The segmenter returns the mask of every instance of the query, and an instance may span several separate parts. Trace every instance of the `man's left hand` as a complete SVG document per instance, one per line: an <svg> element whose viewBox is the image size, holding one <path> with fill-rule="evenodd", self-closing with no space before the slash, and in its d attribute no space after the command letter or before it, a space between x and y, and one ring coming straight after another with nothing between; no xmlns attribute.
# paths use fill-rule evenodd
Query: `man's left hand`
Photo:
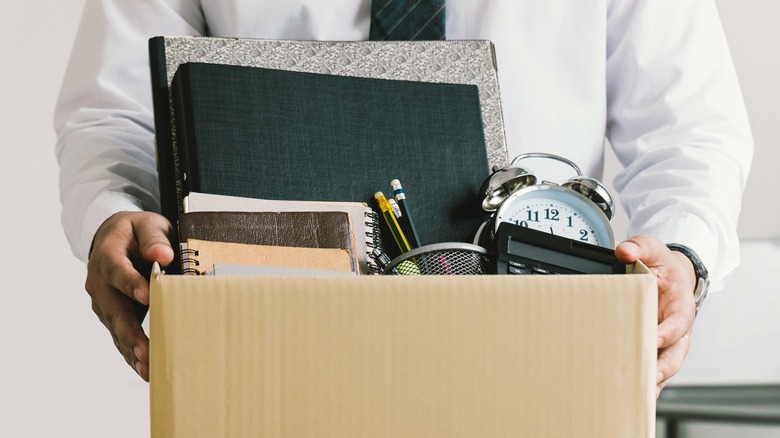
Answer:
<svg viewBox="0 0 780 438"><path fill-rule="evenodd" d="M679 371L690 348L690 334L693 326L695 314L694 290L696 281L693 265L687 257L679 252L669 250L659 239L643 236L635 236L618 245L615 252L618 259L623 263L630 264L640 261L656 274L658 286L658 319L657 342L658 348L656 397L658 397L670 378Z"/></svg>

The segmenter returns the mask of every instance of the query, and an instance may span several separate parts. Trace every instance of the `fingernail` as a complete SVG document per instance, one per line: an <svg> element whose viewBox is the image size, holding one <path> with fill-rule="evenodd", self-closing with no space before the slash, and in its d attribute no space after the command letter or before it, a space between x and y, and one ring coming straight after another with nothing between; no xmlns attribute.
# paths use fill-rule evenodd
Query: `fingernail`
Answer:
<svg viewBox="0 0 780 438"><path fill-rule="evenodd" d="M170 247L164 244L160 243L156 243L149 247L149 251L159 250L160 251L164 251L166 255L172 255L173 251Z"/></svg>
<svg viewBox="0 0 780 438"><path fill-rule="evenodd" d="M135 289L133 293L134 296L136 300L137 301L141 303L144 297L144 293L142 289Z"/></svg>
<svg viewBox="0 0 780 438"><path fill-rule="evenodd" d="M142 360L141 359L140 354L141 350L139 346L137 346L133 348L133 350L134 354L138 361Z"/></svg>
<svg viewBox="0 0 780 438"><path fill-rule="evenodd" d="M664 377L663 373L662 372L658 372L657 375L657 383L661 383L663 381Z"/></svg>
<svg viewBox="0 0 780 438"><path fill-rule="evenodd" d="M662 337L658 337L657 340L657 347L659 348L663 345L663 341L664 342Z"/></svg>
<svg viewBox="0 0 780 438"><path fill-rule="evenodd" d="M138 361L136 363L135 361L134 367L137 374L141 375L140 369L141 365L141 363L142 362Z"/></svg>

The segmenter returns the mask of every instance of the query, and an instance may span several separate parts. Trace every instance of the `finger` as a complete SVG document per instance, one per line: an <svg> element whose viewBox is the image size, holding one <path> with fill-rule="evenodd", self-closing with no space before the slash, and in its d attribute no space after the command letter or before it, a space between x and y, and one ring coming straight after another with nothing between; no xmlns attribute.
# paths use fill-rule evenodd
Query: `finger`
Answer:
<svg viewBox="0 0 780 438"><path fill-rule="evenodd" d="M659 287L659 323L657 331L659 342L659 348L664 348L673 344L691 331L694 323L695 313L695 305L693 297L693 287L690 283L687 274L681 266L677 264L669 269L659 270L657 276ZM683 263L689 262L684 258ZM675 261L669 264L674 265Z"/></svg>
<svg viewBox="0 0 780 438"><path fill-rule="evenodd" d="M658 239L645 236L634 236L622 242L616 247L615 254L618 259L623 263L631 264L640 260L648 266L656 266L665 264L664 256L668 251L665 245Z"/></svg>
<svg viewBox="0 0 780 438"><path fill-rule="evenodd" d="M668 380L662 383L657 385L656 388L656 399L658 399L663 389L667 386L668 382Z"/></svg>
<svg viewBox="0 0 780 438"><path fill-rule="evenodd" d="M662 318L657 328L658 346L659 349L668 347L676 343L692 330L693 322L692 315L687 302L681 298L670 298L664 304L660 318Z"/></svg>
<svg viewBox="0 0 780 438"><path fill-rule="evenodd" d="M140 322L136 317L132 301L119 292L108 287L103 291L93 295L93 309L110 332L117 348L129 365L144 379L148 380L148 338L144 332Z"/></svg>
<svg viewBox="0 0 780 438"><path fill-rule="evenodd" d="M147 282L134 267L128 256L134 249L128 247L128 243L121 237L112 236L102 240L100 245L96 246L89 260L85 287L91 296L106 287L111 287L136 300L143 300L146 295L145 291L148 287Z"/></svg>
<svg viewBox="0 0 780 438"><path fill-rule="evenodd" d="M133 228L139 248L141 254L146 261L151 262L157 262L164 266L166 266L172 262L174 257L174 253L169 240L169 235L172 231L172 227L169 221L160 215L154 214L145 214L134 217L133 222Z"/></svg>
<svg viewBox="0 0 780 438"><path fill-rule="evenodd" d="M93 254L91 260L95 260L97 270L100 276L113 288L121 292L128 297L133 299L143 304L148 304L148 285L147 281L138 271L133 264L130 258L137 250L132 243L129 246L127 243L121 244L119 239L117 239L117 245L109 246L99 254Z"/></svg>
<svg viewBox="0 0 780 438"><path fill-rule="evenodd" d="M690 338L686 335L672 345L660 351L657 362L657 371L656 382L660 390L664 387L670 378L677 374L681 367L690 348Z"/></svg>
<svg viewBox="0 0 780 438"><path fill-rule="evenodd" d="M149 358L148 349L149 341L142 329L136 324L130 323L129 329L122 326L122 320L131 321L128 311L121 311L125 315L116 314L114 310L109 310L105 313L100 310L100 305L93 303L93 309L103 323L108 329L115 346L124 359L127 364L137 372L144 380L148 380L149 374ZM127 302L132 302L126 297L116 291L116 297ZM105 300L98 300L103 302L102 306L105 306Z"/></svg>
<svg viewBox="0 0 780 438"><path fill-rule="evenodd" d="M636 263L639 259L640 250L636 243L629 241L624 241L617 246L615 250L615 255L621 263L630 264Z"/></svg>

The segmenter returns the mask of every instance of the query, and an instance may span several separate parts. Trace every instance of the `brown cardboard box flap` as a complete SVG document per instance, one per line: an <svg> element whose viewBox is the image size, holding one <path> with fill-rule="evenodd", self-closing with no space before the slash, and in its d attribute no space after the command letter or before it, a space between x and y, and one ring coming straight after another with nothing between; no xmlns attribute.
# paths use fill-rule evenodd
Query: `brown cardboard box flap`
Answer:
<svg viewBox="0 0 780 438"><path fill-rule="evenodd" d="M156 266L151 285L151 413L152 437L332 436L387 437L413 436L654 437L657 300L655 277L641 265L627 275L597 276L239 277L205 277L163 275Z"/></svg>

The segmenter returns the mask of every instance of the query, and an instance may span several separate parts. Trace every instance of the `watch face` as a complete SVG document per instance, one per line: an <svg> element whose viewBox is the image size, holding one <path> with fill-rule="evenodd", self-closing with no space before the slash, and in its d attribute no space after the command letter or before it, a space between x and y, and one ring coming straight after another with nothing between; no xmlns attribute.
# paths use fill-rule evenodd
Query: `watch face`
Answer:
<svg viewBox="0 0 780 438"><path fill-rule="evenodd" d="M495 231L502 222L507 222L583 242L609 248L614 247L614 236L609 221L606 216L594 203L584 196L571 190L555 185L536 185L515 192L504 201L496 212Z"/></svg>

